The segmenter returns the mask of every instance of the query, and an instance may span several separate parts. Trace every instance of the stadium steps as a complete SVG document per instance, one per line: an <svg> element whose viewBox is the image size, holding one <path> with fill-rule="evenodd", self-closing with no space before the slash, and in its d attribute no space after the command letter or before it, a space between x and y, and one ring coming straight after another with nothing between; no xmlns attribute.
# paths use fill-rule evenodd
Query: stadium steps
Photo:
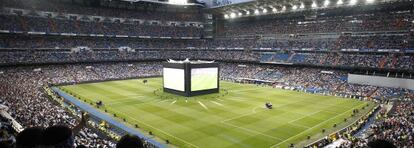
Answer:
<svg viewBox="0 0 414 148"><path fill-rule="evenodd" d="M323 58L320 59L319 62L320 65L324 65L325 64L328 57L328 55L324 55Z"/></svg>
<svg viewBox="0 0 414 148"><path fill-rule="evenodd" d="M338 65L338 64L340 61L340 56L335 56L334 63L334 65Z"/></svg>
<svg viewBox="0 0 414 148"><path fill-rule="evenodd" d="M19 17L19 20L23 30L26 31L28 31L29 30L27 22L23 17Z"/></svg>
<svg viewBox="0 0 414 148"><path fill-rule="evenodd" d="M297 53L292 53L294 54L290 54L289 58L286 60L289 62L291 62L293 58L296 54Z"/></svg>
<svg viewBox="0 0 414 148"><path fill-rule="evenodd" d="M392 61L391 64L392 62L392 67L396 67L397 63L398 63L398 59L397 55L393 55Z"/></svg>
<svg viewBox="0 0 414 148"><path fill-rule="evenodd" d="M80 32L81 32L80 25L79 26L79 22L80 21L76 20L74 21L74 25L77 31Z"/></svg>
<svg viewBox="0 0 414 148"><path fill-rule="evenodd" d="M378 88L377 86L375 89L370 91L370 92L367 93L367 97L370 97L377 92Z"/></svg>
<svg viewBox="0 0 414 148"><path fill-rule="evenodd" d="M102 23L100 22L96 22L97 29L100 33L104 34L103 27Z"/></svg>
<svg viewBox="0 0 414 148"><path fill-rule="evenodd" d="M335 88L335 91L339 91L342 87L342 86L346 84L346 82L344 82L342 83Z"/></svg>
<svg viewBox="0 0 414 148"><path fill-rule="evenodd" d="M383 57L379 62L378 64L379 68L384 68L385 65L388 57Z"/></svg>
<svg viewBox="0 0 414 148"><path fill-rule="evenodd" d="M49 19L48 23L50 28L52 29L52 32L58 32L57 29L56 24L53 19Z"/></svg>

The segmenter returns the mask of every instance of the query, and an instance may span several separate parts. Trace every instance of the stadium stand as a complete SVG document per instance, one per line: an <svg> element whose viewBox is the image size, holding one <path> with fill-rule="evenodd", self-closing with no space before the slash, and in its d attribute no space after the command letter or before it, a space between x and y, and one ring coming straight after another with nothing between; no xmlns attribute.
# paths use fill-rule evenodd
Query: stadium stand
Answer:
<svg viewBox="0 0 414 148"><path fill-rule="evenodd" d="M220 62L220 79L242 83L253 83L260 84L268 81L270 86L308 92L360 99L367 98L378 101L384 106L392 104L390 108L382 107L373 116L361 121L361 125L367 125L364 138L353 136L361 130L350 130L340 134L335 138L326 137L307 147L321 147L331 144L337 139L344 139L338 147L369 147L371 142L377 140L387 140L397 147L407 148L414 147L414 89L394 88L348 83L347 75L355 71L362 71L368 73L386 73L386 77L397 77L413 79L414 69L414 33L413 7L405 10L378 8L378 10L368 10L360 12L320 13L316 18L280 16L269 19L259 19L221 20L223 25L216 30L214 39L205 38L204 18L202 10L192 12L178 11L174 12L149 10L133 10L103 7L92 7L70 3L45 0L27 2L23 0L2 1L0 15L0 104L8 107L7 113L24 128L35 127L50 127L60 124L73 128L80 122L80 110L72 106L67 109L51 97L56 95L47 88L55 84L66 84L154 76L159 76L162 72L161 62L167 59L190 59L213 60ZM116 129L100 130L101 127L92 116L87 126L74 136L73 146L100 147L105 148L116 147L117 138L128 133ZM1 114L0 118L1 128L0 147L16 145L19 131L13 128L13 121ZM144 138L140 137L145 147L157 147ZM120 141L137 139L127 136Z"/></svg>

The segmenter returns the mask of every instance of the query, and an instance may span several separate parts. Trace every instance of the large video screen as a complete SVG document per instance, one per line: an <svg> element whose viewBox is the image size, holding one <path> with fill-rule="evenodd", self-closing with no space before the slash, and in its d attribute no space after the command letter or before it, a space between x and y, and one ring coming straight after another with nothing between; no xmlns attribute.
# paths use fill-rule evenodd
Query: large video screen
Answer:
<svg viewBox="0 0 414 148"><path fill-rule="evenodd" d="M195 91L213 89L218 88L218 68L216 67L212 68L197 68L191 69L191 91Z"/></svg>
<svg viewBox="0 0 414 148"><path fill-rule="evenodd" d="M163 68L163 84L165 88L181 91L185 91L184 78L184 69L167 68Z"/></svg>

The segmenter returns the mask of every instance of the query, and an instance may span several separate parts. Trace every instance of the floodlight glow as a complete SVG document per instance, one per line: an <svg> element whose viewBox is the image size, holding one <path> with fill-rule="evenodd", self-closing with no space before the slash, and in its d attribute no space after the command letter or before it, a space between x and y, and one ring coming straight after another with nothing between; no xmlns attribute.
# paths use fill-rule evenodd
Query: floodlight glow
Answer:
<svg viewBox="0 0 414 148"><path fill-rule="evenodd" d="M278 11L276 10L278 9L274 8L271 10L275 13Z"/></svg>
<svg viewBox="0 0 414 148"><path fill-rule="evenodd" d="M296 10L297 8L297 6L295 4L292 8L292 10Z"/></svg>
<svg viewBox="0 0 414 148"><path fill-rule="evenodd" d="M324 6L327 7L330 3L330 1L329 0L325 0L324 2Z"/></svg>
<svg viewBox="0 0 414 148"><path fill-rule="evenodd" d="M236 16L236 15L233 11L230 15L230 18L235 18Z"/></svg>
<svg viewBox="0 0 414 148"><path fill-rule="evenodd" d="M282 11L285 11L286 10L286 6L283 6L282 9Z"/></svg>
<svg viewBox="0 0 414 148"><path fill-rule="evenodd" d="M314 0L311 6L313 8L317 8L317 5L315 1Z"/></svg>
<svg viewBox="0 0 414 148"><path fill-rule="evenodd" d="M375 0L366 0L367 5L368 4L371 4L375 2Z"/></svg>
<svg viewBox="0 0 414 148"><path fill-rule="evenodd" d="M250 11L246 11L246 15L250 15Z"/></svg>
<svg viewBox="0 0 414 148"><path fill-rule="evenodd" d="M305 7L304 3L301 3L300 8L300 9L304 9Z"/></svg>
<svg viewBox="0 0 414 148"><path fill-rule="evenodd" d="M224 18L227 19L230 17L226 14L224 14Z"/></svg>
<svg viewBox="0 0 414 148"><path fill-rule="evenodd" d="M171 4L179 5L183 5L187 4L187 0L169 0L168 2Z"/></svg>
<svg viewBox="0 0 414 148"><path fill-rule="evenodd" d="M257 15L260 14L259 10L257 9L253 12Z"/></svg>
<svg viewBox="0 0 414 148"><path fill-rule="evenodd" d="M357 2L357 0L350 0L349 3L349 5L355 5Z"/></svg>
<svg viewBox="0 0 414 148"><path fill-rule="evenodd" d="M267 9L263 9L263 13L267 13Z"/></svg>
<svg viewBox="0 0 414 148"><path fill-rule="evenodd" d="M337 5L342 5L343 3L343 1L342 0L338 0L337 3Z"/></svg>
<svg viewBox="0 0 414 148"><path fill-rule="evenodd" d="M240 12L237 14L240 16L242 16L242 13Z"/></svg>

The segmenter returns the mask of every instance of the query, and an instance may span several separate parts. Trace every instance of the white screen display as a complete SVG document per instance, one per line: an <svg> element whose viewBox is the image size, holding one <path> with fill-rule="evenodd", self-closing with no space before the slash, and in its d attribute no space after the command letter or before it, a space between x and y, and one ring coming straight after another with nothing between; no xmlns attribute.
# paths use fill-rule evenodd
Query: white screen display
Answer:
<svg viewBox="0 0 414 148"><path fill-rule="evenodd" d="M163 68L163 83L165 88L167 88L180 91L185 91L184 78L184 69L167 68Z"/></svg>
<svg viewBox="0 0 414 148"><path fill-rule="evenodd" d="M191 91L196 91L203 90L214 89L218 87L218 68L216 67L214 68L199 68L191 69Z"/></svg>

